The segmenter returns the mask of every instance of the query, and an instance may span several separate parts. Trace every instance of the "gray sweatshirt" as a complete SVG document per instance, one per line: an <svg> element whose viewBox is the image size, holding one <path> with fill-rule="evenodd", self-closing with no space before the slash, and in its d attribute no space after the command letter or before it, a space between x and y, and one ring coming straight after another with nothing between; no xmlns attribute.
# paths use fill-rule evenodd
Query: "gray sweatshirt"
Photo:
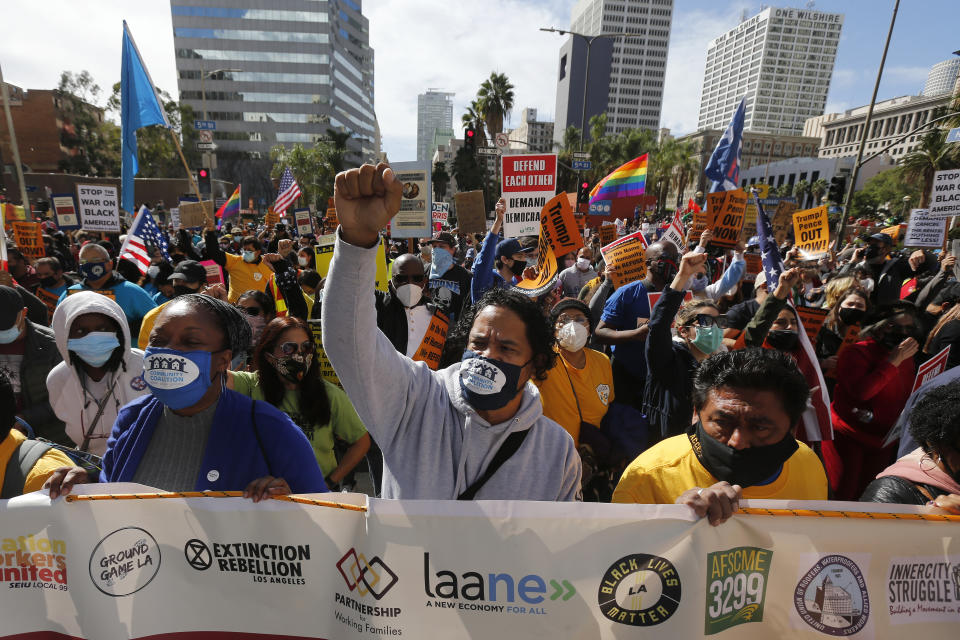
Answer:
<svg viewBox="0 0 960 640"><path fill-rule="evenodd" d="M477 494L475 499L572 501L580 498L581 463L571 436L557 424L543 415L539 394L534 384L527 382L519 411L507 422L491 426L466 403L459 385L459 364L437 372L398 353L385 335L377 328L373 294L376 268L376 248L362 249L342 241L338 233L334 254L323 291L322 330L324 349L344 388L369 432L384 453L383 497L395 499L454 499L481 476L510 432L531 429L519 450L495 473Z"/></svg>

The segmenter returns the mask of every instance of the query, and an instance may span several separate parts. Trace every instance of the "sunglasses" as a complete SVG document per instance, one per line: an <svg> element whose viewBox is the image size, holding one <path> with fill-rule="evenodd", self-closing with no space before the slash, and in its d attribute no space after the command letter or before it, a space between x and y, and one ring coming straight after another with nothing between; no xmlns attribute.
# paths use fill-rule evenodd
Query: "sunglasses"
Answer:
<svg viewBox="0 0 960 640"><path fill-rule="evenodd" d="M293 355L297 353L307 354L312 352L314 348L314 343L311 341L304 342L300 344L292 341L288 342L284 342L278 346L283 355Z"/></svg>
<svg viewBox="0 0 960 640"><path fill-rule="evenodd" d="M714 316L707 314L698 314L692 321L688 323L688 326L693 326L708 327L715 326L722 329L727 328L728 324L727 319L725 315Z"/></svg>
<svg viewBox="0 0 960 640"><path fill-rule="evenodd" d="M239 306L238 309L252 317L256 317L260 315L262 311L258 306L244 306Z"/></svg>
<svg viewBox="0 0 960 640"><path fill-rule="evenodd" d="M425 274L414 274L412 275L396 275L392 278L395 283L407 283L411 282L419 284L425 281Z"/></svg>

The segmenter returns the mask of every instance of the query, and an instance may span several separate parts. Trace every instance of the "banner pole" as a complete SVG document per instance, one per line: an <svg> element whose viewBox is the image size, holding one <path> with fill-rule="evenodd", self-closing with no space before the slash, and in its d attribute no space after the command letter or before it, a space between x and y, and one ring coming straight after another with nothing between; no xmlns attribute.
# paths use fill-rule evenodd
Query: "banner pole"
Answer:
<svg viewBox="0 0 960 640"><path fill-rule="evenodd" d="M212 212L208 212L206 207L203 204L198 185L195 180L186 160L176 133L172 127L169 130L174 143L176 147L185 169L190 183L197 198L203 208L205 216L208 220L212 222Z"/></svg>

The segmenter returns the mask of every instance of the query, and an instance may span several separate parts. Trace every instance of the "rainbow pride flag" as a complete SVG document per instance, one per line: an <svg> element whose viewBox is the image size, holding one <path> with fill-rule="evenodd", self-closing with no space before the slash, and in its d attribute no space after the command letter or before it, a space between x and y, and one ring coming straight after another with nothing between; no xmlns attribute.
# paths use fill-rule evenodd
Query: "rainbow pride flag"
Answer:
<svg viewBox="0 0 960 640"><path fill-rule="evenodd" d="M231 196L220 208L215 214L216 218L223 220L240 215L239 214L241 198L241 186L239 184Z"/></svg>
<svg viewBox="0 0 960 640"><path fill-rule="evenodd" d="M590 203L597 201L636 196L644 194L647 169L648 153L622 165L595 185L590 194Z"/></svg>

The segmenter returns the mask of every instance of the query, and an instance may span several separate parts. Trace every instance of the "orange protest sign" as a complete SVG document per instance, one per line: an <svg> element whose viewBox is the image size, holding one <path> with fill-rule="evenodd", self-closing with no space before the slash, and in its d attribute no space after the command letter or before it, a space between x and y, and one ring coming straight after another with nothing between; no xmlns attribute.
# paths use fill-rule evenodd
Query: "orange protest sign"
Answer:
<svg viewBox="0 0 960 640"><path fill-rule="evenodd" d="M608 267L615 269L611 275L614 286L618 288L628 283L643 279L646 275L646 263L645 254L646 244L641 231L622 238L615 242L601 248L601 252Z"/></svg>
<svg viewBox="0 0 960 640"><path fill-rule="evenodd" d="M554 286L559 274L556 257L541 228L538 247L539 251L538 263L536 267L537 275L536 279L524 279L512 288L531 297L537 297L548 291Z"/></svg>
<svg viewBox="0 0 960 640"><path fill-rule="evenodd" d="M449 318L439 311L435 311L421 343L411 360L425 362L430 369L437 370L439 366L441 354L444 346L449 325Z"/></svg>
<svg viewBox="0 0 960 640"><path fill-rule="evenodd" d="M51 316L55 311L59 299L58 295L48 291L40 286L34 294L46 305Z"/></svg>
<svg viewBox="0 0 960 640"><path fill-rule="evenodd" d="M796 212L793 216L793 220L795 240L795 245L799 250L801 260L814 260L826 255L829 245L829 225L826 205L815 208Z"/></svg>
<svg viewBox="0 0 960 640"><path fill-rule="evenodd" d="M45 252L40 225L41 223L20 221L15 220L12 223L14 238L18 248L27 260L31 264L36 260L45 256Z"/></svg>
<svg viewBox="0 0 960 640"><path fill-rule="evenodd" d="M279 216L277 212L271 207L269 207L265 216L264 224L268 227L274 226L279 220Z"/></svg>
<svg viewBox="0 0 960 640"><path fill-rule="evenodd" d="M755 276L762 271L762 256L758 254L744 254L744 258L746 263L746 276Z"/></svg>
<svg viewBox="0 0 960 640"><path fill-rule="evenodd" d="M556 256L562 256L576 251L583 246L583 239L581 234L577 232L578 226L573 212L565 193L561 193L548 201L541 210L541 233L546 235L547 241Z"/></svg>
<svg viewBox="0 0 960 640"><path fill-rule="evenodd" d="M338 220L335 206L326 209L326 223L327 227L335 229L338 225Z"/></svg>
<svg viewBox="0 0 960 640"><path fill-rule="evenodd" d="M815 343L817 337L824 323L826 317L828 313L827 309L808 307L797 307L796 310L805 331L811 342Z"/></svg>
<svg viewBox="0 0 960 640"><path fill-rule="evenodd" d="M798 205L794 202L781 200L777 205L772 224L775 239L778 246L784 243Z"/></svg>
<svg viewBox="0 0 960 640"><path fill-rule="evenodd" d="M616 238L616 227L612 224L603 224L599 229L600 243L605 245L613 242Z"/></svg>
<svg viewBox="0 0 960 640"><path fill-rule="evenodd" d="M838 350L836 355L840 355L845 349L854 344L859 340L859 335L861 330L859 326L855 325L851 325L847 330L842 343Z"/></svg>
<svg viewBox="0 0 960 640"><path fill-rule="evenodd" d="M899 238L900 233L901 229L900 225L895 225L881 229L880 233L890 236L893 240L895 244Z"/></svg>
<svg viewBox="0 0 960 640"><path fill-rule="evenodd" d="M708 209L713 237L710 244L719 247L732 248L736 246L739 241L744 222L747 198L742 189L717 192L708 194Z"/></svg>
<svg viewBox="0 0 960 640"><path fill-rule="evenodd" d="M692 225L688 233L687 241L699 241L703 231L707 229L710 223L709 214L704 210L699 211L694 211L693 214Z"/></svg>

